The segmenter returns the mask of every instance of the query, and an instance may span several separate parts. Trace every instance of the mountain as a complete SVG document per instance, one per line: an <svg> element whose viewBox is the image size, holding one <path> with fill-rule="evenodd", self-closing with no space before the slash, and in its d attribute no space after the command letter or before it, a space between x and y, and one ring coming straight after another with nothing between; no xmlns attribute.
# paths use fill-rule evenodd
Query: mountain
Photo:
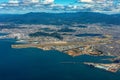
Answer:
<svg viewBox="0 0 120 80"><path fill-rule="evenodd" d="M98 13L88 12L84 12L68 13L34 13L30 12L32 13L22 14L1 14L0 17L0 22L10 22L18 24L39 24L54 25L63 25L61 24L71 25L75 23L96 23L111 24L120 25L120 14L109 15L105 14Z"/></svg>

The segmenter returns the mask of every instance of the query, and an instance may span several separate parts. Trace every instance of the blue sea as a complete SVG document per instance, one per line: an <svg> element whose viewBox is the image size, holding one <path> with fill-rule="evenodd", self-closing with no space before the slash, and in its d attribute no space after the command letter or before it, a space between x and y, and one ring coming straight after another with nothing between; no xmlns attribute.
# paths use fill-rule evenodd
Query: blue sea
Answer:
<svg viewBox="0 0 120 80"><path fill-rule="evenodd" d="M89 56L85 55L76 57L72 57L66 54L56 51L53 50L49 51L45 51L38 49L33 48L19 49L12 49L10 45L15 43L14 40L6 39L8 40L0 40L0 80L120 80L120 72L114 73L109 72L99 69L96 68L92 68L88 66L83 64L82 62L96 62L111 63L108 61L102 60L100 59L107 58L109 57L101 57ZM74 64L72 63L60 63L62 62L78 62Z"/></svg>

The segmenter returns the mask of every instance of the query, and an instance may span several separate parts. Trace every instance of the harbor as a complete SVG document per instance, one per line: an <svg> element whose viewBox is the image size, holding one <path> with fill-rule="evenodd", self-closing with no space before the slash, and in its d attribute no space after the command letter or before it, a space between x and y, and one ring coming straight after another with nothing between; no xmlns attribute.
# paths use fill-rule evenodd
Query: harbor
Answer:
<svg viewBox="0 0 120 80"><path fill-rule="evenodd" d="M114 73L119 71L120 67L120 64L112 63L113 64L108 64L96 63L85 62L83 63L89 66L92 66L96 68L102 69L107 71L112 72Z"/></svg>

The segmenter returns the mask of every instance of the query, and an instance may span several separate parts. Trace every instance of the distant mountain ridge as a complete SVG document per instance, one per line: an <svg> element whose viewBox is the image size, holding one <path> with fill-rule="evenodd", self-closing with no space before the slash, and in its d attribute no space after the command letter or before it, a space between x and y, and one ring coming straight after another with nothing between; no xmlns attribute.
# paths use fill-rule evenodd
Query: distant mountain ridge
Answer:
<svg viewBox="0 0 120 80"><path fill-rule="evenodd" d="M0 18L0 22L12 22L18 24L39 24L54 25L61 25L65 24L67 25L71 25L75 23L96 23L111 24L120 25L120 14L109 15L105 14L98 13L88 12L84 12L68 13L34 13L30 12L32 13L22 14L4 14L2 15L1 13Z"/></svg>

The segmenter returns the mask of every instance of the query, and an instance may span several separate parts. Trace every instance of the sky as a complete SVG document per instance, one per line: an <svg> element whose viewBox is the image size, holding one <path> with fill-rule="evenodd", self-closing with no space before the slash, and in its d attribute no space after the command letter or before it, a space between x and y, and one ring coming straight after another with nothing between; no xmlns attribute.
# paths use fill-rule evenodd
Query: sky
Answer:
<svg viewBox="0 0 120 80"><path fill-rule="evenodd" d="M7 2L9 0L0 0L0 2Z"/></svg>
<svg viewBox="0 0 120 80"><path fill-rule="evenodd" d="M101 2L105 3L103 2L108 0L97 0L95 1L99 1L98 2L98 4L94 3L95 0L58 0L54 0L54 3L56 4L51 4L51 5L46 7L46 5L41 6L38 10L38 8L34 8L37 13L37 11L52 12L50 11L60 12L69 11L67 12L72 11L88 11L101 12L105 12L109 11L113 13L114 11L114 13L119 12L120 12L120 2L119 3L119 5L115 6L116 4L114 6L114 2L112 5L111 2L110 3L110 4L107 2L105 4L101 4L102 3ZM4 7L0 7L0 10L4 10L2 11L0 11L0 12L5 13L3 12L8 13L8 8L6 7L2 8ZM25 10L24 11L25 7L23 10L19 10L19 11L30 12L26 10L31 10L31 6L30 8L28 8ZM13 13L17 11L13 11L17 9L16 8L12 9L11 7L10 12L14 12ZM0 3L4 2L8 2L8 0L0 0ZM52 0L48 0L48 4L49 2L50 1ZM119 1L120 0L113 0L115 1ZM99 2L100 1L101 1L100 4ZM109 0L108 1L111 1Z"/></svg>
<svg viewBox="0 0 120 80"><path fill-rule="evenodd" d="M68 4L73 3L77 0L55 0L55 3L60 4ZM0 0L0 2L7 2L9 0Z"/></svg>
<svg viewBox="0 0 120 80"><path fill-rule="evenodd" d="M77 0L55 0L55 3L66 4L73 3Z"/></svg>

